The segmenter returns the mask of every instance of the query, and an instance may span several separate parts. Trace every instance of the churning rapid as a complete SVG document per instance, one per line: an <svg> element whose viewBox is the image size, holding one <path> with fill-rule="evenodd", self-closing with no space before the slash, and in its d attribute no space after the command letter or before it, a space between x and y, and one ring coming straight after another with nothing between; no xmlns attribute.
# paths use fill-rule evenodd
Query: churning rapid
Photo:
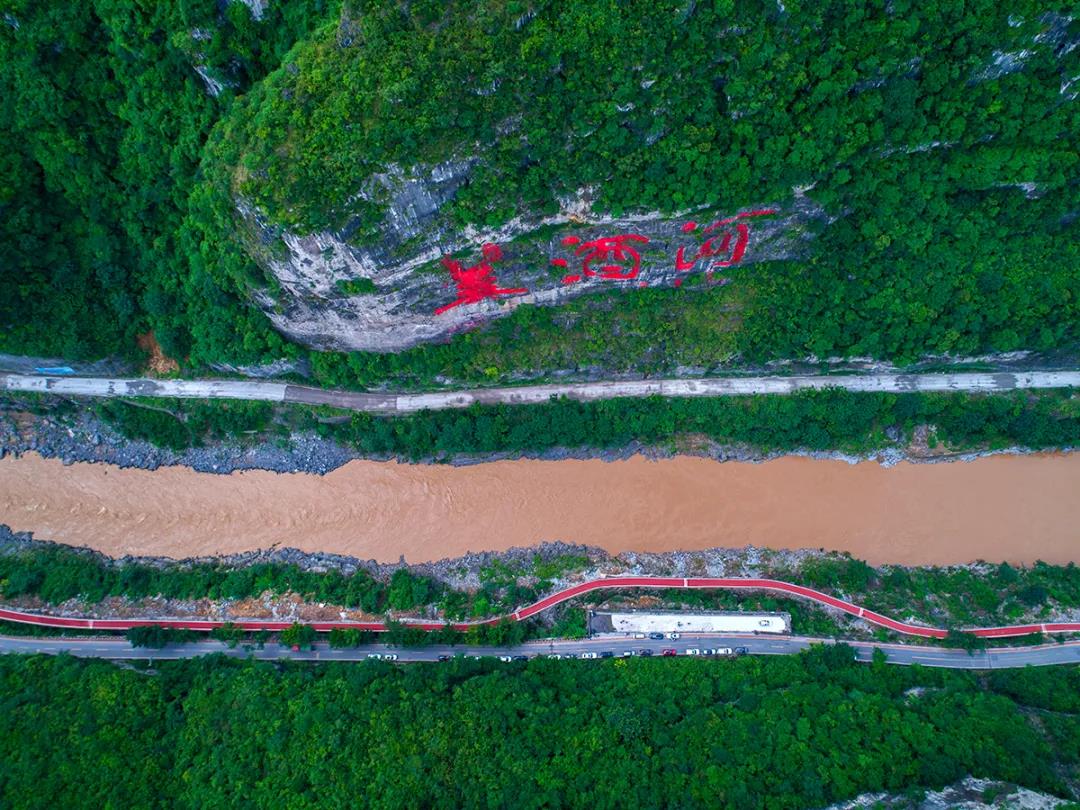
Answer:
<svg viewBox="0 0 1080 810"><path fill-rule="evenodd" d="M788 457L757 464L680 457L655 462L639 457L623 461L503 461L464 467L354 461L325 476L248 471L222 476L179 467L148 471L82 463L68 465L32 454L0 460L0 522L49 540L91 547L117 557L125 554L182 557L225 554L276 546L347 554L370 560L418 562L555 540L599 546L612 552L690 550L721 546L813 547L847 551L872 563L949 564L975 560L1066 563L1080 558L1080 453L989 457L963 463L881 465Z"/></svg>

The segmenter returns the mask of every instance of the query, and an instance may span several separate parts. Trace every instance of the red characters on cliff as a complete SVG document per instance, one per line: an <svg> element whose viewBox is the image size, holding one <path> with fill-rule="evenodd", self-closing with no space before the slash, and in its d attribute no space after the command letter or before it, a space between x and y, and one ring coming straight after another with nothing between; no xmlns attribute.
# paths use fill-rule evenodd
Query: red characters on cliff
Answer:
<svg viewBox="0 0 1080 810"><path fill-rule="evenodd" d="M586 278L595 277L607 280L631 280L639 275L641 264L641 257L633 243L646 244L649 240L646 236L635 234L624 234L611 237L605 237L582 243L580 237L568 236L561 241L564 246L578 245L574 254L582 259L581 273L567 274L562 280L562 284L571 284L579 282ZM557 259L551 263L557 266L566 266L565 260Z"/></svg>
<svg viewBox="0 0 1080 810"><path fill-rule="evenodd" d="M705 269L723 268L737 264L742 260L749 241L749 224L740 220L777 213L774 209L761 209L740 214L714 222L704 228L703 233L710 234L693 253L688 255L686 247L679 247L676 255L675 264L677 271L684 272L692 270L700 260L709 260ZM698 226L697 222L689 221L682 226L683 233L691 233L697 230Z"/></svg>
<svg viewBox="0 0 1080 810"><path fill-rule="evenodd" d="M482 246L482 260L475 265L467 268L459 261L448 256L443 257L442 264L447 269L456 285L457 297L453 302L435 309L434 314L438 315L460 305L477 303L482 300L499 296L522 294L528 291L524 288L498 288L492 264L504 258L502 252L498 245L488 243Z"/></svg>

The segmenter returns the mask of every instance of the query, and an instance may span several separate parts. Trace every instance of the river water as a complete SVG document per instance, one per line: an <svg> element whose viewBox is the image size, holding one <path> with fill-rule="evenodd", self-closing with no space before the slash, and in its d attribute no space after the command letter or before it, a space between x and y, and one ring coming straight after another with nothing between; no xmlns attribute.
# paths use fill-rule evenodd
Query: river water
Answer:
<svg viewBox="0 0 1080 810"><path fill-rule="evenodd" d="M969 462L881 465L786 457L758 464L681 457L653 462L640 457L609 463L597 460L503 461L465 467L354 461L325 476L248 471L222 476L176 467L147 471L84 463L69 465L32 454L0 459L0 520L18 531L33 530L39 538L95 548L113 556L128 554L180 557L231 553L276 546L353 555L367 560L420 562L553 540L600 546L612 552L690 550L722 546L806 547L845 550L872 563L951 564L981 559L1019 563L1080 561L1080 453L988 457Z"/></svg>

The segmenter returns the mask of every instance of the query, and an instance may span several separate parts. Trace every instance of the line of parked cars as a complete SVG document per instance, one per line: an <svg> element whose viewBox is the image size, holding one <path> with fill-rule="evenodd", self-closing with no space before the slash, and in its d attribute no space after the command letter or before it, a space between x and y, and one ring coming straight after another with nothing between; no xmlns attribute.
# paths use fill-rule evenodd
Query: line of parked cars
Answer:
<svg viewBox="0 0 1080 810"><path fill-rule="evenodd" d="M732 648L728 647L716 648L690 648L685 651L685 656L737 656L749 654L749 648L744 646ZM613 658L617 654L612 651L589 651L578 654L570 652L556 653L552 652L546 655L547 659L558 660L581 659L588 660ZM650 657L657 654L654 650L647 648L636 650L627 650L620 653L619 657ZM499 655L498 660L502 662L524 661L542 656L518 654L519 655ZM398 655L390 653L384 654L372 653L366 656L370 659L396 660ZM658 654L663 657L673 657L679 654L675 648L665 648ZM443 654L438 656L438 662L447 662L455 656ZM471 655L472 660L481 660L487 656Z"/></svg>

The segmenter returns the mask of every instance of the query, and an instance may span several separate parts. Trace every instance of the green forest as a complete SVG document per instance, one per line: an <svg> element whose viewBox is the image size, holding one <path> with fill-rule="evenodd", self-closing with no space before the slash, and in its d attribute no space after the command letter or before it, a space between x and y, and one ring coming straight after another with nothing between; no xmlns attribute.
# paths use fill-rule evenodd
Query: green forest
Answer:
<svg viewBox="0 0 1080 810"><path fill-rule="evenodd" d="M399 667L381 663L311 666L204 659L132 667L49 657L0 657L0 759L0 804L19 808L183 807L213 808L594 807L808 808L876 790L918 795L971 774L1016 783L1067 798L1080 761L1080 669L1066 668L994 672L992 676L852 662L849 649L839 645L792 657L699 661L690 659L577 662L538 660L509 665L467 660Z"/></svg>
<svg viewBox="0 0 1080 810"><path fill-rule="evenodd" d="M974 2L928 6L904 0L778 4L769 0L645 1L443 0L292 0L268 4L260 20L237 0L92 0L73 9L55 0L7 0L0 38L0 350L80 358L135 354L134 335L152 328L166 352L197 372L210 364L314 355L316 366L353 385L449 373L469 380L576 365L645 370L785 357L865 355L907 362L928 354L1074 347L1078 336L1078 109L1070 83L1080 71L1080 23L1067 2ZM801 258L736 269L734 289L657 290L582 297L567 310L525 307L505 322L390 358L359 353L327 358L280 338L250 298L269 281L253 257L264 253L236 214L236 199L248 200L270 226L348 228L355 241L378 238L380 206L355 196L367 176L388 165L435 161L473 151L481 163L446 213L458 224L500 225L519 213L550 213L558 198L583 186L598 188L597 214L792 204L796 187L826 211Z"/></svg>

